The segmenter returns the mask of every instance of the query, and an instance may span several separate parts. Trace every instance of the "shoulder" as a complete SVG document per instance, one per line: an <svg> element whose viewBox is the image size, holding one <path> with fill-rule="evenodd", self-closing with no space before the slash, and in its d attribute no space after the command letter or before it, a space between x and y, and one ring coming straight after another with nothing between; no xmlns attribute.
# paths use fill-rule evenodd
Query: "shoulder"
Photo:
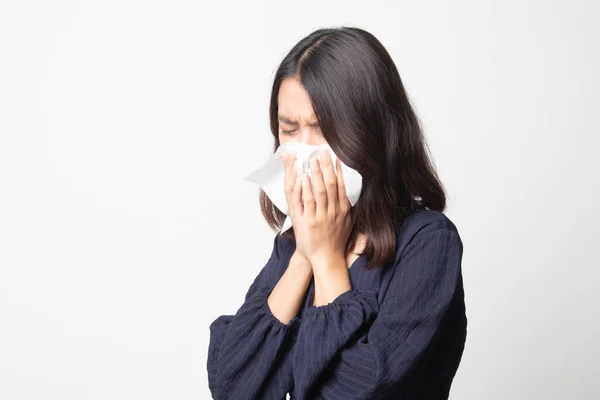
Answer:
<svg viewBox="0 0 600 400"><path fill-rule="evenodd" d="M398 245L395 262L391 265L389 281L382 287L380 297L383 304L388 298L387 304L394 309L405 305L408 313L415 316L418 311L428 318L437 313L440 318L455 297L463 295L462 282L462 244L456 224L441 211L421 210L416 210L406 217L398 232Z"/></svg>
<svg viewBox="0 0 600 400"><path fill-rule="evenodd" d="M396 259L398 260L402 253L413 244L417 244L422 248L422 242L437 240L444 240L449 245L462 252L462 241L457 227L453 221L441 211L418 209L408 215L398 229L397 234L397 254Z"/></svg>
<svg viewBox="0 0 600 400"><path fill-rule="evenodd" d="M404 241L412 238L420 233L435 231L447 231L459 236L458 228L452 220L441 211L418 209L407 216L399 228L397 234L398 241Z"/></svg>
<svg viewBox="0 0 600 400"><path fill-rule="evenodd" d="M409 234L416 233L424 228L433 229L444 229L452 232L458 234L458 230L457 227L452 220L441 211L418 209L408 215L402 224L400 234L411 235Z"/></svg>

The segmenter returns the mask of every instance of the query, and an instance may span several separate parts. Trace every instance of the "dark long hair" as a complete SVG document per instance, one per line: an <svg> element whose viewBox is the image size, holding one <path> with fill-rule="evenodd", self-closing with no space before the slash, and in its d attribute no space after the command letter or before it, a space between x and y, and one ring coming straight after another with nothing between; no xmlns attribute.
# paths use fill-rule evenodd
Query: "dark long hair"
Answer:
<svg viewBox="0 0 600 400"><path fill-rule="evenodd" d="M444 188L429 157L429 151L417 116L412 108L395 64L382 44L370 32L354 27L339 27L316 30L296 44L281 62L273 82L270 104L270 125L274 140L273 152L279 147L278 94L282 81L287 78L298 78L310 99L324 138L341 161L361 174L363 178L362 193L352 211L355 215L355 225L348 241L346 250L354 249L359 231L367 236L367 244L361 255L367 254L370 259L365 268L383 265L394 260L396 249L396 237L405 218L417 208L444 211L447 202ZM271 228L279 231L286 216L275 207L264 192L260 190L261 211ZM283 234L294 241L293 227Z"/></svg>

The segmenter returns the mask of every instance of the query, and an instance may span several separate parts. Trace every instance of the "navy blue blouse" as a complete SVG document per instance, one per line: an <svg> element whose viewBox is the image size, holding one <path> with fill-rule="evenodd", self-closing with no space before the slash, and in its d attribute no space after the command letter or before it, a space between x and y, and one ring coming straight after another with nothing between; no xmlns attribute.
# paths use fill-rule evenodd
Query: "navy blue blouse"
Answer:
<svg viewBox="0 0 600 400"><path fill-rule="evenodd" d="M267 298L285 271L295 250L295 242L284 236L275 236L271 256L248 290L244 302L235 315L221 315L210 326L210 339L207 364L209 387L214 399L244 400L249 399L283 400L289 392L291 399L340 399L447 399L452 381L459 365L466 341L467 323L461 268L463 245L456 227L441 211L416 210L407 217L397 235L396 261L388 267L365 270L367 255L359 257L349 270L352 289L339 295L333 302L322 306L312 306L314 279L310 283L300 313L288 324L284 324L271 313Z"/></svg>

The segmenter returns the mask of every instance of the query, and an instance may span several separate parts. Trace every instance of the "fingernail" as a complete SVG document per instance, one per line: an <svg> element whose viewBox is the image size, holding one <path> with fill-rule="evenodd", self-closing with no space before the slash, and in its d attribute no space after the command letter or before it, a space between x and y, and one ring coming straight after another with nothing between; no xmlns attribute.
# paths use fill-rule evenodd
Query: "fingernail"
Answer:
<svg viewBox="0 0 600 400"><path fill-rule="evenodd" d="M310 165L316 168L318 168L320 163L318 155L317 157L313 157L310 162L313 163Z"/></svg>

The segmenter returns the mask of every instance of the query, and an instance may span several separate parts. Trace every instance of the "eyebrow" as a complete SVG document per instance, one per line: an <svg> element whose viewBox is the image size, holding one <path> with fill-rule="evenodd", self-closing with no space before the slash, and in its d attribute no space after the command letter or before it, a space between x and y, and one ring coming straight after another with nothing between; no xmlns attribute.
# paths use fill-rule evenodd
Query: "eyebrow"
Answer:
<svg viewBox="0 0 600 400"><path fill-rule="evenodd" d="M291 125L298 125L298 122L294 121L293 121L287 117L282 115L278 115L278 120L281 122ZM309 126L314 127L319 127L319 125L318 121L314 121L316 122L309 123Z"/></svg>

